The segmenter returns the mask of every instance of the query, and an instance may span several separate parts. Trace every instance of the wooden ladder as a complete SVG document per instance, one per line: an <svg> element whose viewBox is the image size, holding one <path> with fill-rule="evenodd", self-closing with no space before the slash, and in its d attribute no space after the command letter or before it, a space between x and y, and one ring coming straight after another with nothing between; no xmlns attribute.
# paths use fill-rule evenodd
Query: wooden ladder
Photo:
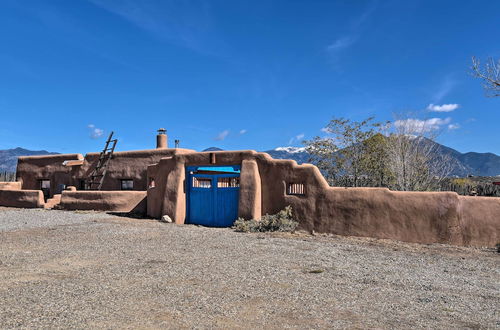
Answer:
<svg viewBox="0 0 500 330"><path fill-rule="evenodd" d="M116 139L112 139L114 132L111 132L107 140L104 148L100 154L98 161L96 166L89 176L85 182L85 190L101 190L102 185L107 171L107 167L109 162L112 157L114 150L118 140Z"/></svg>

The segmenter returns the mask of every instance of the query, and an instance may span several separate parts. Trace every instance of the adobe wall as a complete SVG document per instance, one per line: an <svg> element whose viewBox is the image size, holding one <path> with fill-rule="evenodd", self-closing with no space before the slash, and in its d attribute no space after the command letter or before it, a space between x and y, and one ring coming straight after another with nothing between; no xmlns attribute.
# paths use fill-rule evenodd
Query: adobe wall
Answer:
<svg viewBox="0 0 500 330"><path fill-rule="evenodd" d="M500 243L500 231L499 227L500 219L500 198L490 197L479 197L459 196L459 205L461 216L461 223L460 223L462 231L463 245L480 246L488 246L493 247L495 244Z"/></svg>
<svg viewBox="0 0 500 330"><path fill-rule="evenodd" d="M59 205L60 208L66 210L85 210L106 211L119 212L146 213L146 199L147 193L144 191L63 191L61 197L61 202Z"/></svg>
<svg viewBox="0 0 500 330"><path fill-rule="evenodd" d="M274 160L269 155L252 151L236 151L234 152L215 152L216 164L210 164L210 152L194 153L176 155L148 168L148 176L155 178L156 188L148 190L148 215L158 217L167 214L177 223L184 223L186 214L185 166L230 165L241 165L239 214L248 218L252 218L251 214L274 214L286 206L291 205L302 229L324 233L394 239L408 242L429 243L443 243L459 245L493 246L500 241L500 198L462 197L453 192L397 192L382 188L345 188L329 187L317 167L309 164L298 165L294 160ZM305 196L286 195L286 183L303 183L306 191ZM259 180L261 189L257 189Z"/></svg>
<svg viewBox="0 0 500 330"><path fill-rule="evenodd" d="M63 165L63 162L67 160L80 160L84 158L81 154L61 154L57 155L37 156L22 156L18 158L17 169L16 171L17 181L21 181L23 189L34 190L40 190L40 184L39 180L46 179L52 180L50 190L52 195L57 191L59 183L64 184L69 184L72 180L72 175L71 168Z"/></svg>
<svg viewBox="0 0 500 330"><path fill-rule="evenodd" d="M40 189L39 180L43 179L47 179L51 180L51 196L57 192L61 183L67 186L74 186L79 189L82 181L88 177L97 164L99 153L89 153L84 157L80 154L69 154L38 156L32 156L18 157L17 173L18 181L22 181L23 189ZM115 152L109 163L106 176L103 183L102 190L121 190L121 179L130 179L134 180L134 191L145 191L147 188L147 166L158 162L161 158L166 157L180 153L192 152L192 150L177 148L179 149L156 149L135 151ZM70 166L63 165L63 161L70 161L73 160L84 160L82 165Z"/></svg>
<svg viewBox="0 0 500 330"><path fill-rule="evenodd" d="M0 206L12 207L25 208L41 208L45 205L42 191L38 190L0 190Z"/></svg>
<svg viewBox="0 0 500 330"><path fill-rule="evenodd" d="M14 182L0 182L0 190L21 190L21 182L17 182L18 181Z"/></svg>

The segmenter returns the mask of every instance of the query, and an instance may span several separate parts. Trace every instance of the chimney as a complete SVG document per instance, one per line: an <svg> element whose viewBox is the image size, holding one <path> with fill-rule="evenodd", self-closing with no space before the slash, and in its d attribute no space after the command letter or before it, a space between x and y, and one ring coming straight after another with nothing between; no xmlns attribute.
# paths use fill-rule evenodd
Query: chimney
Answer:
<svg viewBox="0 0 500 330"><path fill-rule="evenodd" d="M156 147L158 149L164 149L168 148L168 140L166 132L166 129L162 128L160 128L159 130L158 128L158 133L156 137L156 142L157 140Z"/></svg>

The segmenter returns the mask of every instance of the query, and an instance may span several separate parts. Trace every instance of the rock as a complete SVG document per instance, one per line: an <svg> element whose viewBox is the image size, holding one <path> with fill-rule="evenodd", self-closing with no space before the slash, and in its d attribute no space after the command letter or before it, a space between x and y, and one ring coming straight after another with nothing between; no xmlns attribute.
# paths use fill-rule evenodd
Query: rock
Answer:
<svg viewBox="0 0 500 330"><path fill-rule="evenodd" d="M171 223L173 222L171 218L167 215L163 215L161 219L162 222Z"/></svg>

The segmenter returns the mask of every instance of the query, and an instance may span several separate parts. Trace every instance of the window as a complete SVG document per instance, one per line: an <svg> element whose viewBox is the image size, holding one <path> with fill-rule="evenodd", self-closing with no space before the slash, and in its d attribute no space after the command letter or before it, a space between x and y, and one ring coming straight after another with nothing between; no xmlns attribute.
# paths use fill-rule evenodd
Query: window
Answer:
<svg viewBox="0 0 500 330"><path fill-rule="evenodd" d="M121 189L124 190L133 190L133 180L129 179L123 179L125 180L121 180Z"/></svg>
<svg viewBox="0 0 500 330"><path fill-rule="evenodd" d="M303 183L289 183L287 186L287 195L305 195L305 187Z"/></svg>
<svg viewBox="0 0 500 330"><path fill-rule="evenodd" d="M149 186L148 186L150 189L155 187L155 182L154 178L150 178L149 181Z"/></svg>
<svg viewBox="0 0 500 330"><path fill-rule="evenodd" d="M193 177L192 187L195 188L211 188L211 178L205 178Z"/></svg>
<svg viewBox="0 0 500 330"><path fill-rule="evenodd" d="M43 189L50 189L50 180L46 180L44 179L45 180L40 180L40 188Z"/></svg>
<svg viewBox="0 0 500 330"><path fill-rule="evenodd" d="M217 187L220 188L234 188L239 187L240 183L239 181L239 177L220 177L219 179L218 177Z"/></svg>

